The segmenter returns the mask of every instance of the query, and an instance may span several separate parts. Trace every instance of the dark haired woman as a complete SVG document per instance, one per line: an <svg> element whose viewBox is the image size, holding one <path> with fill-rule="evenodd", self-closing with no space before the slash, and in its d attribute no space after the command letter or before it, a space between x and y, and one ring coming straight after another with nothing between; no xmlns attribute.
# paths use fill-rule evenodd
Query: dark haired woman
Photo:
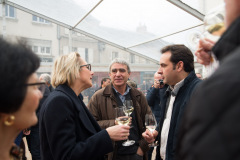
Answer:
<svg viewBox="0 0 240 160"><path fill-rule="evenodd" d="M39 89L42 85L38 81L37 75L35 73L40 64L39 57L35 54L23 44L12 44L1 39L0 40L0 97L1 95L0 102L0 160L11 160L20 159L20 149L15 146L13 148L14 141L17 136L22 130L31 126L37 123L37 117L35 113L39 103L39 101L42 96L42 94Z"/></svg>

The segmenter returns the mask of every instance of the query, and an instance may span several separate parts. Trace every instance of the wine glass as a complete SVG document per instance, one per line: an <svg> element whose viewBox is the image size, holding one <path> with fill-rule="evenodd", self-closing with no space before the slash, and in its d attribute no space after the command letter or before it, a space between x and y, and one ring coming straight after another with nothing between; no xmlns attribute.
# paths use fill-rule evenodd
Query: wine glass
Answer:
<svg viewBox="0 0 240 160"><path fill-rule="evenodd" d="M157 126L157 124L154 114L150 113L152 114L146 114L145 117L145 124L147 129L149 129L152 134L153 134L153 133ZM157 141L156 143L152 142L153 143L149 144L149 147L153 147L157 146Z"/></svg>
<svg viewBox="0 0 240 160"><path fill-rule="evenodd" d="M125 113L129 118L132 113L134 109L133 105L132 100L126 100L125 99L124 104Z"/></svg>
<svg viewBox="0 0 240 160"><path fill-rule="evenodd" d="M130 117L126 115L124 111L124 107L117 107L116 109L115 107L116 113L116 119L115 119L118 124L123 125L128 125L130 121ZM134 144L135 142L134 140L130 140L128 139L121 145L125 146L129 146Z"/></svg>
<svg viewBox="0 0 240 160"><path fill-rule="evenodd" d="M125 114L126 114L129 118L132 113L134 109L132 100L125 100L123 104L125 105L123 106ZM132 125L131 124L130 128L134 127Z"/></svg>
<svg viewBox="0 0 240 160"><path fill-rule="evenodd" d="M204 30L203 34L195 33L195 34L190 41L192 41L193 46L191 46L197 50L197 51L201 51L202 49L199 45L198 47L199 41L200 39L204 39L205 38L210 40L214 42L217 42L226 29L224 24L225 16L225 4L222 4L213 9L205 15L204 20ZM218 68L219 64L214 55L212 52L208 52L211 56L211 60L209 65L204 67L206 68L207 77L208 77Z"/></svg>

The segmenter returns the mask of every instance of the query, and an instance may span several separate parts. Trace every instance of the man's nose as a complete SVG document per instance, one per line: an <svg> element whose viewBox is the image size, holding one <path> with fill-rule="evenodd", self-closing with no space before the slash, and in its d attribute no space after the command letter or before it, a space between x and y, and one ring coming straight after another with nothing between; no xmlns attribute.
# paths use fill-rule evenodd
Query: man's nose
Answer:
<svg viewBox="0 0 240 160"><path fill-rule="evenodd" d="M160 66L157 71L157 73L162 75L162 70Z"/></svg>

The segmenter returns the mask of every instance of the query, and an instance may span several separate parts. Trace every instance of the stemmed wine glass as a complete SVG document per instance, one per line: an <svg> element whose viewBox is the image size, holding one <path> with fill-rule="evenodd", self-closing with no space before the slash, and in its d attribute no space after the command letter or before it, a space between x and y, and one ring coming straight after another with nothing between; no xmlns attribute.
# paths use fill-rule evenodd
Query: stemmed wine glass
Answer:
<svg viewBox="0 0 240 160"><path fill-rule="evenodd" d="M153 133L157 126L157 124L154 114L150 113L152 114L146 114L145 117L145 124L147 129L149 129L152 134L153 134ZM154 147L158 145L157 143L151 142L153 143L149 144L149 147Z"/></svg>
<svg viewBox="0 0 240 160"><path fill-rule="evenodd" d="M134 109L133 105L132 100L125 100L124 103L125 112L128 117L130 117L130 116L132 113Z"/></svg>
<svg viewBox="0 0 240 160"><path fill-rule="evenodd" d="M115 108L116 112L116 119L115 119L118 124L123 125L128 125L130 121L131 121L129 116L125 114L124 107L122 106L123 107L119 107ZM136 141L127 139L122 145L125 146L129 146L134 144L135 142Z"/></svg>
<svg viewBox="0 0 240 160"><path fill-rule="evenodd" d="M125 106L123 106L125 114L126 114L129 118L132 113L134 109L132 100L125 100L123 104ZM134 126L130 126L131 128Z"/></svg>
<svg viewBox="0 0 240 160"><path fill-rule="evenodd" d="M217 42L225 30L224 19L225 21L225 4L221 4L206 14L204 18L204 30L203 34L195 34L195 36L191 40L194 46L192 47L194 48L198 51L200 51L202 50L201 46L198 46L199 42L200 39L204 39L205 38L210 40L214 42ZM204 69L206 69L207 77L211 75L217 68L218 66L218 62L212 52L209 52L210 56L211 54L211 59L210 64Z"/></svg>

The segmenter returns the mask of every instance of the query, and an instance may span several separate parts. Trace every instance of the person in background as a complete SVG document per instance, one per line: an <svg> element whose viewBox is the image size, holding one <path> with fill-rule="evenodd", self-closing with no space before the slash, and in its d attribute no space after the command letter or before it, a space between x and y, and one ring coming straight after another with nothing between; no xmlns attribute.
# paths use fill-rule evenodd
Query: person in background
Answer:
<svg viewBox="0 0 240 160"><path fill-rule="evenodd" d="M86 107L79 95L83 90L92 86L92 79L93 73L91 70L91 65L86 63L86 61L81 58L79 53L74 52L67 55L64 55L60 57L55 61L52 73L52 84L55 88L44 102L40 111L40 118L39 122L40 130L40 136L41 158L44 160L59 160L63 159L74 160L78 159L85 160L103 160L105 154L113 150L112 140L124 140L128 138L130 126L119 125L107 128L102 130L96 121Z"/></svg>
<svg viewBox="0 0 240 160"><path fill-rule="evenodd" d="M40 145L39 128L39 123L37 123L37 124L31 127L30 130L31 131L29 135L26 136L28 147L30 152L32 156L32 160L41 160L40 149ZM45 83L45 91L43 95L43 97L40 101L38 108L36 111L36 114L39 120L39 115L42 105L49 95L50 93L49 86L50 82L48 81L50 78L51 77L47 74L41 74L39 78L40 81ZM52 87L51 84L50 87Z"/></svg>
<svg viewBox="0 0 240 160"><path fill-rule="evenodd" d="M160 120L160 114L161 116L160 110L161 112L160 104L163 100L163 97L165 93L168 86L163 84L162 75L157 72L154 75L154 83L149 89L146 96L148 104L150 107L155 117L157 122L161 121ZM152 146L148 152L148 159L151 160L152 156L152 153L154 148Z"/></svg>
<svg viewBox="0 0 240 160"><path fill-rule="evenodd" d="M160 143L157 150L156 160L173 160L175 156L177 139L178 141L179 126L181 122L183 113L185 112L185 108L187 104L191 97L194 90L201 80L197 78L194 69L194 60L193 55L189 48L183 45L170 45L165 47L161 50L162 54L160 60L160 66L157 72L162 75L163 81L164 84L168 84L169 86L167 89L162 102L161 103L160 120L157 129L152 133L148 130L142 134L149 142L153 142L157 135L159 134L157 141Z"/></svg>
<svg viewBox="0 0 240 160"><path fill-rule="evenodd" d="M51 84L51 76L49 74L45 73L43 74L41 74L39 78L41 80L39 81L44 81L48 87L51 93L54 89Z"/></svg>
<svg viewBox="0 0 240 160"><path fill-rule="evenodd" d="M128 79L127 83L130 87L137 88L137 85L135 81L129 80Z"/></svg>
<svg viewBox="0 0 240 160"><path fill-rule="evenodd" d="M36 71L40 64L40 60L38 56L32 52L31 48L27 48L25 44L19 42L15 44L6 41L0 38L0 77L1 75L0 84L0 93L1 97L0 102L0 157L1 160L21 160L21 149L14 145L14 141L21 131L29 127L36 124L38 120L35 112L38 106L40 100L44 91L43 87L44 83L40 83L37 77Z"/></svg>
<svg viewBox="0 0 240 160"><path fill-rule="evenodd" d="M111 79L107 77L103 78L101 81L101 86L94 92L96 92L101 89L104 88L111 83Z"/></svg>
<svg viewBox="0 0 240 160"><path fill-rule="evenodd" d="M140 86L140 88L144 95L146 95L148 87L148 86L145 80L144 80Z"/></svg>
<svg viewBox="0 0 240 160"><path fill-rule="evenodd" d="M240 61L240 0L224 0L225 2L226 17L225 21L226 31L215 45L211 41L201 40L200 43L200 49L195 53L200 63L205 65L209 65L211 58L207 52L212 51L215 56L220 62L220 66L211 76L204 80L194 94L187 108L183 118L183 122L180 128L180 133L176 159L181 160L203 159L206 160L233 160L240 159L240 142L239 144L240 127L239 123L240 119L240 86L239 88L240 80L240 73L239 75Z"/></svg>
<svg viewBox="0 0 240 160"><path fill-rule="evenodd" d="M131 73L129 65L125 60L116 58L110 63L109 70L109 75L111 79L111 85L106 86L105 88L95 93L89 102L88 107L93 116L97 121L101 128L104 129L108 127L117 125L115 118L115 114L113 114L116 107L123 106L124 100L132 100L133 104L134 110L131 115L132 119L132 126L133 126L130 130L130 134L129 139L135 141L134 145L128 146L122 146L123 141L114 142L114 152L108 155L108 160L138 160L147 159L146 153L149 148L147 142L143 138L141 134L145 129L145 117L146 113L150 113L151 111L150 107L148 106L147 101L143 93L135 88L131 87L127 85L127 81Z"/></svg>

